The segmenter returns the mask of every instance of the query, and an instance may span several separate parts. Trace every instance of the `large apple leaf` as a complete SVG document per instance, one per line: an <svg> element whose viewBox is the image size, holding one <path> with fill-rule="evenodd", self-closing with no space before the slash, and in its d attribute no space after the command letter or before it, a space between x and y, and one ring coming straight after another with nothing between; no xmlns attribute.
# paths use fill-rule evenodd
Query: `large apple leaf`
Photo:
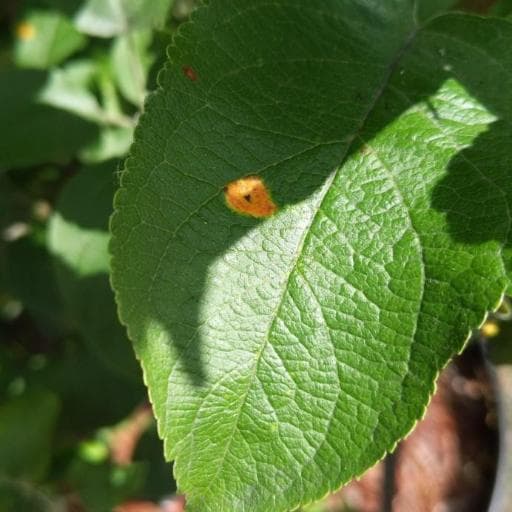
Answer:
<svg viewBox="0 0 512 512"><path fill-rule="evenodd" d="M140 358L169 459L175 459L175 475L192 511L284 511L318 498L363 472L394 447L423 414L439 371L498 302L509 281L511 205L510 152L511 145L512 25L507 21L436 12L445 2L354 0L262 1L214 1L197 11L175 40L157 92L148 99L116 198L112 223L113 281L121 315ZM263 219L239 214L226 206L224 186L236 179L258 175L264 182L279 211Z"/></svg>

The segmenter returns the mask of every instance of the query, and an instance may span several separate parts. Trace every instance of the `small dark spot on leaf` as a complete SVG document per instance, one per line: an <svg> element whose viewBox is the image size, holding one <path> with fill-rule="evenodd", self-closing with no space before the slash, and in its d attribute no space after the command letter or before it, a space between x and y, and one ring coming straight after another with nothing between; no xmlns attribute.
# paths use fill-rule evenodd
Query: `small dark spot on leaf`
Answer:
<svg viewBox="0 0 512 512"><path fill-rule="evenodd" d="M368 145L364 144L361 146L360 153L363 155L367 155L371 153L371 149Z"/></svg>
<svg viewBox="0 0 512 512"><path fill-rule="evenodd" d="M198 77L197 78L197 74L193 68L189 66L183 66L182 69L183 72L186 77L192 81L196 81Z"/></svg>
<svg viewBox="0 0 512 512"><path fill-rule="evenodd" d="M251 202L251 196L252 195L248 194L243 196L244 198L247 202Z"/></svg>

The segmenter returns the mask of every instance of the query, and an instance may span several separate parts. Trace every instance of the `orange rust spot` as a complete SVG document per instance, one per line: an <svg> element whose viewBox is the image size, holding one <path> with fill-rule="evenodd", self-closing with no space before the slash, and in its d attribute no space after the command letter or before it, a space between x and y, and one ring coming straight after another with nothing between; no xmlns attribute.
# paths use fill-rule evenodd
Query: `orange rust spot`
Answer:
<svg viewBox="0 0 512 512"><path fill-rule="evenodd" d="M36 34L36 31L35 26L28 22L22 22L17 26L16 33L18 38L22 40L26 41L30 40L34 38Z"/></svg>
<svg viewBox="0 0 512 512"><path fill-rule="evenodd" d="M197 78L197 74L193 68L189 66L183 66L182 69L183 72L186 77L192 81L196 81L198 77Z"/></svg>
<svg viewBox="0 0 512 512"><path fill-rule="evenodd" d="M257 176L249 176L229 183L224 189L226 202L228 206L238 213L260 218L268 217L274 214L277 210L277 206L272 200L268 191L262 179Z"/></svg>

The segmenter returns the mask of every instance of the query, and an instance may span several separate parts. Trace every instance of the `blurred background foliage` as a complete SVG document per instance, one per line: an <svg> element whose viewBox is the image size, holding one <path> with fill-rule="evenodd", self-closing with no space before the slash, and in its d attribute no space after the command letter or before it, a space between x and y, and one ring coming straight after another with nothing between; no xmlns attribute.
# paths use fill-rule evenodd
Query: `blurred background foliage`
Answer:
<svg viewBox="0 0 512 512"><path fill-rule="evenodd" d="M165 462L140 371L124 329L120 326L109 281L108 223L122 160L127 154L146 93L155 87L157 73L166 58L165 50L180 23L187 19L196 4L190 0L1 0L0 5L0 508L1 512L147 510L166 499L170 508L175 490L171 466Z"/></svg>
<svg viewBox="0 0 512 512"><path fill-rule="evenodd" d="M123 328L119 325L112 291L109 285L108 220L122 162L128 151L147 91L155 88L157 72L166 58L165 49L177 29L195 7L195 0L1 0L0 9L0 512L72 511L77 512L181 510L182 502L174 501L175 486L170 465L165 462L140 371ZM500 16L512 13L512 1L489 2L474 0L475 8L492 6ZM498 358L511 362L510 342L495 351ZM512 327L498 327L489 335L511 339ZM320 503L309 510L325 510Z"/></svg>

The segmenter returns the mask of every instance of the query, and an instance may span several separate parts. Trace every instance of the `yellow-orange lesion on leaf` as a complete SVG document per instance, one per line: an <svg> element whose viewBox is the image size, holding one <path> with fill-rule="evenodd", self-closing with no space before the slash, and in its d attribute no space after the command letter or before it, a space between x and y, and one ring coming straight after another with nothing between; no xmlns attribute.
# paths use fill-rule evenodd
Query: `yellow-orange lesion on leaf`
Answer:
<svg viewBox="0 0 512 512"><path fill-rule="evenodd" d="M224 189L226 202L229 207L238 213L260 218L268 217L274 214L277 210L277 206L272 200L269 191L261 178L257 176L249 176L231 182L226 185Z"/></svg>
<svg viewBox="0 0 512 512"><path fill-rule="evenodd" d="M33 24L26 22L22 22L17 26L16 31L17 37L21 40L27 41L33 39L36 34L36 30Z"/></svg>

